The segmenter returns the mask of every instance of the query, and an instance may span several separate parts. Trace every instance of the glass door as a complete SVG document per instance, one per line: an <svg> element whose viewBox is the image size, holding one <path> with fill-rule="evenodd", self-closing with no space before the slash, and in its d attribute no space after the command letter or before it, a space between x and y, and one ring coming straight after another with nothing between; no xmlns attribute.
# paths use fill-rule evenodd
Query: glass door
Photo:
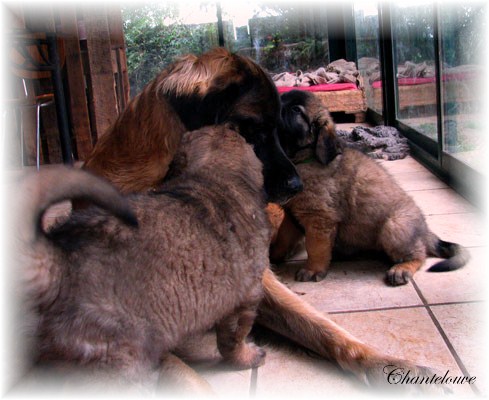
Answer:
<svg viewBox="0 0 489 400"><path fill-rule="evenodd" d="M410 2L405 5L393 3L394 10L393 15L393 26L395 41L395 65L397 73L396 77L398 98L397 109L397 120L433 141L438 141L437 99L435 53L434 7L432 2Z"/></svg>
<svg viewBox="0 0 489 400"><path fill-rule="evenodd" d="M362 78L368 107L380 114L383 112L382 85L382 71L380 63L379 34L379 15L377 3L366 3L363 2L354 4L355 27L355 34L358 64L358 69Z"/></svg>
<svg viewBox="0 0 489 400"><path fill-rule="evenodd" d="M486 147L485 142L486 130L483 118L483 101L485 82L485 70L484 66L487 40L484 36L487 29L486 23L487 11L487 5L470 4L450 4L444 7L440 7L441 61L442 125L443 139L442 148L444 153L452 156L458 160L477 170L482 171Z"/></svg>

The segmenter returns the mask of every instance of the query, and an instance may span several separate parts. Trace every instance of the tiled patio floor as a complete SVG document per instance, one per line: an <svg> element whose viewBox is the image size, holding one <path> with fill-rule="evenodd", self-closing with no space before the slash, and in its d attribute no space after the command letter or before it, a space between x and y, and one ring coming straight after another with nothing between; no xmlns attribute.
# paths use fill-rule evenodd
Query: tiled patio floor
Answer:
<svg viewBox="0 0 489 400"><path fill-rule="evenodd" d="M300 253L275 269L281 280L319 310L330 315L333 320L363 341L393 356L409 359L418 364L429 366L443 373L448 370L452 376L468 374L477 378L474 385L450 385L456 397L472 397L489 394L488 374L485 361L488 346L485 316L488 279L485 243L485 217L466 201L412 158L402 160L381 162L423 210L430 228L444 240L457 242L467 247L473 257L466 267L453 272L436 274L424 271L437 260L430 259L410 284L400 287L387 287L382 279L388 266L383 260L363 259L334 262L327 277L320 283L301 283L293 281L294 272L305 262L305 252ZM207 379L221 398L307 398L329 398L368 395L370 390L332 363L322 360L267 332L256 331L255 340L268 351L265 365L257 369L242 371L230 371L221 364L195 364L196 369ZM213 359L216 354L208 347L202 346L203 357Z"/></svg>

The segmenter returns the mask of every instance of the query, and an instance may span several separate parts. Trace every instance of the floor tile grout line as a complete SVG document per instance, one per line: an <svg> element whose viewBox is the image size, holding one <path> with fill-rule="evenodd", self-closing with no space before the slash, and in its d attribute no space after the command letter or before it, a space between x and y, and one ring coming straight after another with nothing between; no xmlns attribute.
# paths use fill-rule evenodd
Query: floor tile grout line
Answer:
<svg viewBox="0 0 489 400"><path fill-rule="evenodd" d="M449 186L445 186L447 187L439 187L429 188L413 189L409 191L442 191L440 190L448 191L446 190L451 191L457 194L458 194L454 189ZM463 200L463 197L462 198Z"/></svg>
<svg viewBox="0 0 489 400"><path fill-rule="evenodd" d="M258 369L259 368L255 367L253 369L252 367L250 381L249 396L250 398L254 398L256 397L257 385L258 373Z"/></svg>
<svg viewBox="0 0 489 400"><path fill-rule="evenodd" d="M431 303L426 301L425 307L426 306L430 306L428 307L437 306L453 305L462 304L469 304L482 303L485 301L483 300L466 300L462 301L454 301L435 303ZM414 282L413 285L414 287Z"/></svg>
<svg viewBox="0 0 489 400"><path fill-rule="evenodd" d="M473 205L467 201L466 202L468 207L470 207L473 209L458 210L456 209L452 211L441 212L437 212L428 214L422 214L425 216L430 216L449 215L447 216L456 215L462 215L471 214L482 215L482 210L477 208Z"/></svg>
<svg viewBox="0 0 489 400"><path fill-rule="evenodd" d="M370 308L354 310L329 311L328 310L327 314L336 315L342 314L357 313L362 313L373 312L384 311L395 310L413 308L421 308L425 306L422 304L412 304L414 305L400 306L382 307L374 308Z"/></svg>
<svg viewBox="0 0 489 400"><path fill-rule="evenodd" d="M423 213L424 218L425 217L440 216L462 215L467 214L476 214L481 213L480 210L470 210L468 211L458 211L448 212L432 213L434 212L427 213Z"/></svg>
<svg viewBox="0 0 489 400"><path fill-rule="evenodd" d="M474 249L479 248L481 249L486 247L487 246L480 244L482 245L475 245L463 246L464 248L469 249Z"/></svg>
<svg viewBox="0 0 489 400"><path fill-rule="evenodd" d="M449 339L440 323L432 311L431 306L426 300L420 289L414 281L411 282L418 295L422 301L425 305L426 310L432 321L446 345L452 356L460 369L465 376L471 376L468 371ZM475 383L471 386L471 388L476 395L480 395L481 394Z"/></svg>
<svg viewBox="0 0 489 400"><path fill-rule="evenodd" d="M407 193L417 192L428 191L440 190L450 188L448 187L440 187L438 188L428 188L410 189L405 189L403 190Z"/></svg>
<svg viewBox="0 0 489 400"><path fill-rule="evenodd" d="M485 302L482 300L469 300L465 301L458 301L438 303L415 304L411 305L403 306L398 306L382 307L374 308L358 309L331 311L327 311L327 314L335 315L339 314L358 313L372 312L383 311L395 310L415 308L423 308L429 306L441 306L448 305L467 304L480 303Z"/></svg>

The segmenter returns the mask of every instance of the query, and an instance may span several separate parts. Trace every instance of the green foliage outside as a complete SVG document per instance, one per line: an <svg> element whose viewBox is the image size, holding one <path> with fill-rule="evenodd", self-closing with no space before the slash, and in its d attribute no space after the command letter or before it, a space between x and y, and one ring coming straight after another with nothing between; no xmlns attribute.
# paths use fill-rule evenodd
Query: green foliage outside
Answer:
<svg viewBox="0 0 489 400"><path fill-rule="evenodd" d="M299 69L305 70L324 66L329 62L326 29L326 22L319 19L324 17L324 13L305 13L303 7L276 5L260 6L248 21L250 32L247 27L234 27L232 20L223 19L223 25L225 46L231 50L252 58L270 72L295 71ZM132 96L141 91L146 84L179 55L190 53L199 54L218 45L217 23L187 25L183 23L179 13L179 5L165 2L129 5L122 8L123 23L126 43L127 62ZM258 17L258 13L269 12L267 17Z"/></svg>
<svg viewBox="0 0 489 400"><path fill-rule="evenodd" d="M185 25L180 20L178 10L179 5L163 2L161 3L126 6L122 8L123 22L126 45L127 62L132 96L141 91L143 87L177 57L189 53L200 54L217 45L217 29L216 24Z"/></svg>

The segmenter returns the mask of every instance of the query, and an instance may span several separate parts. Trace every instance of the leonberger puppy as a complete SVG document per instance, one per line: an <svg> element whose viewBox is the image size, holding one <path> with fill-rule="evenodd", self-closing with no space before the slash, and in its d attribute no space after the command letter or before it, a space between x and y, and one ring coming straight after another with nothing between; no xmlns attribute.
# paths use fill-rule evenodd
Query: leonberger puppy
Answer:
<svg viewBox="0 0 489 400"><path fill-rule="evenodd" d="M293 165L287 158L278 143L276 131L280 117L280 100L276 88L268 75L256 64L248 58L233 54L222 48L217 48L200 56L188 55L177 60L150 82L141 93L132 99L108 131L103 133L85 162L84 168L111 181L123 193L141 192L158 185L165 176L184 132L194 130L204 126L224 124L237 132L252 145L256 154L263 164L265 189L271 201L283 202L301 190L301 183Z"/></svg>
<svg viewBox="0 0 489 400"><path fill-rule="evenodd" d="M279 135L284 150L296 165L305 189L284 206L285 212L297 225L300 232L284 225L282 232L278 232L276 241L271 252L274 258L283 258L299 236L305 235L305 245L308 256L306 266L297 272L296 279L300 281L319 281L325 277L330 266L333 250L348 254L357 251L371 250L384 252L395 264L386 272L386 282L393 286L406 284L423 264L427 256L438 257L447 259L432 266L429 271L450 271L461 267L470 259L467 250L457 244L443 241L429 229L421 211L410 196L406 194L381 165L358 150L342 146L335 133L335 124L320 100L312 94L301 91L292 91L282 95L282 108L283 126Z"/></svg>
<svg viewBox="0 0 489 400"><path fill-rule="evenodd" d="M277 131L281 118L280 111L281 107L279 95L271 79L258 65L249 59L219 48L199 56L190 55L183 57L163 71L137 96L131 101L109 130L101 136L87 160L84 168L106 178L125 193L147 191L157 186L167 173L181 139L183 132L207 125L218 124L225 125L239 133L251 145L263 165L264 186L268 201L283 203L302 190L302 184L294 166L284 153L279 143ZM350 371L369 384L385 384L383 367L390 364L407 366L414 374L422 372L409 362L388 356L355 338L331 320L317 311L279 281L268 267L263 274L264 299L259 305L257 319L260 324L312 350L320 356L336 362L345 370Z"/></svg>
<svg viewBox="0 0 489 400"><path fill-rule="evenodd" d="M189 338L216 327L218 349L227 362L239 368L257 367L264 362L265 350L245 341L253 324L257 306L262 297L262 277L268 262L269 225L265 212L262 167L251 146L233 130L219 125L184 134L165 183L151 194L139 194L124 198L107 182L84 171L62 167L44 170L24 180L22 217L21 250L25 293L40 314L38 356L41 361L70 362L81 365L92 365L123 374L128 381L142 379L151 371L161 366L174 350ZM106 210L94 207L74 212L68 220L44 232L39 224L46 209L57 201L83 197Z"/></svg>

